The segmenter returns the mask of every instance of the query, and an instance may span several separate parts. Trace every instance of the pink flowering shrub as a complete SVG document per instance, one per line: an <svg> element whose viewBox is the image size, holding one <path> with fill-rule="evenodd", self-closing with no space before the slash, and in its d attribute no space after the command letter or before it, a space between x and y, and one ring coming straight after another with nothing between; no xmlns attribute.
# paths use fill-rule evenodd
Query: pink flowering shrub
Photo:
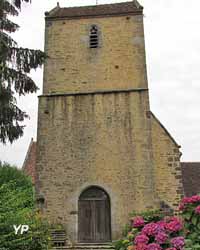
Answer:
<svg viewBox="0 0 200 250"><path fill-rule="evenodd" d="M131 226L128 233L126 238L122 241L123 245L115 249L120 250L161 250L165 249L170 250L183 250L185 243L183 236L183 223L181 219L175 216L165 217L159 212L154 212L154 213L150 211L139 216L138 215L134 216L131 220Z"/></svg>
<svg viewBox="0 0 200 250"><path fill-rule="evenodd" d="M184 220L184 225L187 241L189 243L190 247L194 245L196 246L194 247L200 249L200 236L199 238L200 232L200 195L195 195L191 197L184 197L181 202L179 208L182 214L182 216Z"/></svg>
<svg viewBox="0 0 200 250"><path fill-rule="evenodd" d="M139 215L135 215L132 217L130 227L129 226L125 239L120 242L119 247L116 247L116 250L184 250L184 246L186 250L200 249L200 195L195 195L191 197L187 197L183 198L180 204L179 208L180 212L180 216L169 216L165 217L161 214L157 212L147 212Z"/></svg>
<svg viewBox="0 0 200 250"><path fill-rule="evenodd" d="M183 231L183 223L181 219L175 216L165 217L161 214L155 213L153 214L149 213L145 213L144 216L134 216L131 220L131 226L129 229L128 235L123 242L126 247L123 249L131 250L161 250L165 249L172 250L183 250L185 242L183 236L182 237ZM122 250L123 248L120 247L119 249Z"/></svg>
<svg viewBox="0 0 200 250"><path fill-rule="evenodd" d="M147 223L142 227L139 230L135 231L135 228L133 227L135 234L136 235L134 241L130 244L134 245L136 250L160 250L164 249L183 250L184 244L185 244L184 237L182 237L183 231L183 224L180 218L174 216L172 217L166 217L158 221L154 222Z"/></svg>

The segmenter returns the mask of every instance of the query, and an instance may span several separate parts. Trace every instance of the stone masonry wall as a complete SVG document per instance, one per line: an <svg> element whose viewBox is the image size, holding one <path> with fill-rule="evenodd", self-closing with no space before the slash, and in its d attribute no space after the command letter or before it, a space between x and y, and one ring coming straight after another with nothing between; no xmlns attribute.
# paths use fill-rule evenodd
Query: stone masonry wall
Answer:
<svg viewBox="0 0 200 250"><path fill-rule="evenodd" d="M106 17L69 20L63 20L46 21L46 34L45 51L49 57L46 63L44 71L44 85L43 89L45 94L50 93L82 92L91 91L136 88L147 88L145 57L143 22L143 15L137 15L139 16ZM100 47L97 49L89 49L89 35L90 27L94 24L99 27L99 33Z"/></svg>
<svg viewBox="0 0 200 250"><path fill-rule="evenodd" d="M139 211L157 206L154 194L152 156L150 132L150 120L146 114L148 110L148 94L146 90L141 92L117 93L82 95L45 97L40 97L39 108L38 138L37 151L37 171L39 178L36 186L45 199L45 204L44 213L48 216L51 221L62 223L66 228L71 240L77 241L78 219L78 197L85 188L94 185L104 188L110 196L111 202L112 238L116 239L121 236L122 228L129 220L129 213L133 210Z"/></svg>
<svg viewBox="0 0 200 250"><path fill-rule="evenodd" d="M33 141L33 139L31 139L31 143L30 143L26 157L24 162L22 168L25 174L26 174L31 177L33 184L35 184L36 174L36 146L37 146L36 142Z"/></svg>
<svg viewBox="0 0 200 250"><path fill-rule="evenodd" d="M165 202L168 205L175 210L177 210L179 202L183 195L183 190L182 175L180 161L181 154L179 149L180 147L174 140L167 131L152 113L152 140L154 160L155 177L156 189L157 194L160 200Z"/></svg>

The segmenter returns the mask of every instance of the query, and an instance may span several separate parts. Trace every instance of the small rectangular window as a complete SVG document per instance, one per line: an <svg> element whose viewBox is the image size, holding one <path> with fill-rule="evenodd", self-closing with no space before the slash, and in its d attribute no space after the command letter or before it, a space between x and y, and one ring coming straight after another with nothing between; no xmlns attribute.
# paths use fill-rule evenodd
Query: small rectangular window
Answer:
<svg viewBox="0 0 200 250"><path fill-rule="evenodd" d="M98 48L99 44L98 30L97 26L93 25L90 30L90 42L89 40L90 44L90 48Z"/></svg>

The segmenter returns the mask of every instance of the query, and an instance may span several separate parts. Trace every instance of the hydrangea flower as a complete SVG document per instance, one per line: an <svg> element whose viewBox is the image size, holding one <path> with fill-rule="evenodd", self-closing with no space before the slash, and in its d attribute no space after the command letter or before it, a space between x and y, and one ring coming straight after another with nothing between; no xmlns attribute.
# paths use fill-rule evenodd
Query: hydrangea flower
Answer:
<svg viewBox="0 0 200 250"><path fill-rule="evenodd" d="M183 249L184 244L185 246L184 237L180 236L178 237L174 237L176 238L171 239L171 244L172 244L174 248L179 249L181 249L179 250Z"/></svg>
<svg viewBox="0 0 200 250"><path fill-rule="evenodd" d="M137 228L140 227L144 226L145 222L143 218L140 216L133 218L133 227Z"/></svg>
<svg viewBox="0 0 200 250"><path fill-rule="evenodd" d="M161 250L162 249L160 245L156 243L152 243L147 245L147 250Z"/></svg>
<svg viewBox="0 0 200 250"><path fill-rule="evenodd" d="M191 197L190 198L190 203L195 203L200 201L200 196L199 195L195 195Z"/></svg>
<svg viewBox="0 0 200 250"><path fill-rule="evenodd" d="M146 244L149 242L149 238L145 235L143 234L139 234L141 235L137 235L135 238L134 243L137 244L141 244L139 243Z"/></svg>
<svg viewBox="0 0 200 250"><path fill-rule="evenodd" d="M167 234L163 232L159 232L155 237L156 242L160 244L164 244L168 238L168 235Z"/></svg>
<svg viewBox="0 0 200 250"><path fill-rule="evenodd" d="M172 232L176 232L180 231L183 227L183 225L180 219L176 217L172 217L168 223L166 223L165 228L170 231Z"/></svg>
<svg viewBox="0 0 200 250"><path fill-rule="evenodd" d="M185 206L185 205L189 204L193 204L199 202L200 202L200 195L195 195L191 197L184 197L181 202L179 208L180 210L184 210Z"/></svg>
<svg viewBox="0 0 200 250"><path fill-rule="evenodd" d="M167 223L163 220L157 222L158 228L158 232L165 232L166 224Z"/></svg>
<svg viewBox="0 0 200 250"><path fill-rule="evenodd" d="M157 233L159 228L158 224L157 224L153 222L147 224L143 227L142 232L142 233L147 235L148 236L155 236Z"/></svg>
<svg viewBox="0 0 200 250"><path fill-rule="evenodd" d="M142 244L137 244L136 246L136 250L147 250L147 246L148 245L144 244L140 243Z"/></svg>
<svg viewBox="0 0 200 250"><path fill-rule="evenodd" d="M200 214L200 205L195 208L195 212L196 214Z"/></svg>

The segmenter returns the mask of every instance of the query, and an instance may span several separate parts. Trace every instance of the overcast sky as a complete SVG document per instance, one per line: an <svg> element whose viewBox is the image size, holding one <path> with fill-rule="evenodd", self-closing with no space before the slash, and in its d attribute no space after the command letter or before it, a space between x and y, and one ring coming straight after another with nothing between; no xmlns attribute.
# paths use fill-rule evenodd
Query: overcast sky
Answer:
<svg viewBox="0 0 200 250"><path fill-rule="evenodd" d="M144 17L148 78L150 93L150 97L151 109L175 139L182 147L182 161L200 161L200 55L200 17L199 13L200 5L200 1L196 0L139 0L144 7L145 19ZM41 0L43 1L32 0L32 4L25 4L20 15L16 20L22 28L14 35L20 46L38 49L43 49L44 43L44 12L49 10L56 6L56 0ZM6 146L0 145L0 160L15 164L20 167L23 163L28 147L32 137L36 140L37 120L37 95L41 94L41 90L37 94L33 94L26 97L20 98L19 102L22 108L24 108L30 116L30 120L26 120L26 129L23 137L11 145L7 144ZM96 0L86 0L82 1L78 0L59 0L61 7L96 4ZM39 69L31 75L41 89L42 86L42 69ZM120 2L124 1L110 0L99 0L98 4Z"/></svg>

